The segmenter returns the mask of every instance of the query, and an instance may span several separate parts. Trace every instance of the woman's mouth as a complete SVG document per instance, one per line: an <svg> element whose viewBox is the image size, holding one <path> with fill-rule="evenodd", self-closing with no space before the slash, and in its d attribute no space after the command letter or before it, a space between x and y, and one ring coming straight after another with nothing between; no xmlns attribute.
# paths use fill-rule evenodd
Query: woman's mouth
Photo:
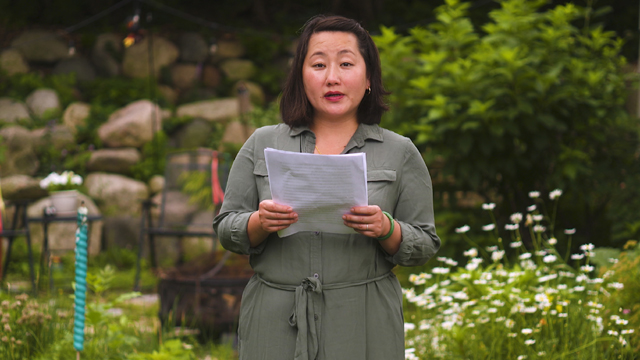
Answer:
<svg viewBox="0 0 640 360"><path fill-rule="evenodd" d="M327 92L326 94L325 92L324 98L330 101L337 101L341 100L344 96L344 94L339 92Z"/></svg>

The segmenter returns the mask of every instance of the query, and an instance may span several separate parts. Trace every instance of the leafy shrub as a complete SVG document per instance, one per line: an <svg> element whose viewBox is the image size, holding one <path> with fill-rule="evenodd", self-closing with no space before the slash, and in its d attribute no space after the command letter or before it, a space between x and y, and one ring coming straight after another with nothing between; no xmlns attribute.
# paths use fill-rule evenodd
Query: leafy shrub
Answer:
<svg viewBox="0 0 640 360"><path fill-rule="evenodd" d="M640 205L631 199L633 190L622 191L624 184L638 178L638 161L635 155L638 147L638 126L625 109L626 90L625 59L619 55L622 43L614 34L598 27L577 29L573 22L592 11L569 4L540 11L545 1L531 0L500 0L500 8L489 13L491 21L476 30L466 14L470 3L448 0L436 12L437 21L424 28L415 28L405 37L386 27L375 40L380 50L386 85L392 92L390 99L392 111L384 117L383 125L413 138L430 163L440 160L442 177L453 181L456 190L474 190L489 202L497 192L514 211L527 205L526 190L534 188L549 190L559 186L577 195L575 203L566 205L582 208L582 212L568 212L582 218L580 225L590 229L582 233L595 240L607 243L609 233L607 211L622 207L626 213L638 213Z"/></svg>

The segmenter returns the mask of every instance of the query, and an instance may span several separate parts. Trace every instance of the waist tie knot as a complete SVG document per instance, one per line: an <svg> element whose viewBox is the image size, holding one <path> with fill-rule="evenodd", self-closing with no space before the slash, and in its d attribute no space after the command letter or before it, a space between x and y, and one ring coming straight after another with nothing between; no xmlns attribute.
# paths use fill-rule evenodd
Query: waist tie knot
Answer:
<svg viewBox="0 0 640 360"><path fill-rule="evenodd" d="M296 344L294 360L313 360L317 357L319 345L316 322L318 319L314 311L314 302L316 298L321 299L317 295L321 295L324 290L330 290L363 285L389 277L393 274L389 272L381 276L374 278L357 281L340 283L328 284L323 285L318 278L312 277L308 277L302 280L301 284L297 286L273 283L265 280L257 273L257 279L267 286L277 289L287 291L295 291L293 310L288 320L290 326L297 328Z"/></svg>

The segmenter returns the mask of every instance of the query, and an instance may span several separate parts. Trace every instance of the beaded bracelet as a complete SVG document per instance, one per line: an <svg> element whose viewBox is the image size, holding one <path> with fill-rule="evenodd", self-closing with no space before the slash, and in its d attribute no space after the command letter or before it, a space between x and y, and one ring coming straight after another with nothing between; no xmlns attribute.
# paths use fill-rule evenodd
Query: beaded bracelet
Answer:
<svg viewBox="0 0 640 360"><path fill-rule="evenodd" d="M382 241L387 239L393 234L395 225L393 217L387 212L386 211L382 211L383 214L389 219L390 223L390 231L384 236L375 238L378 239L376 240Z"/></svg>

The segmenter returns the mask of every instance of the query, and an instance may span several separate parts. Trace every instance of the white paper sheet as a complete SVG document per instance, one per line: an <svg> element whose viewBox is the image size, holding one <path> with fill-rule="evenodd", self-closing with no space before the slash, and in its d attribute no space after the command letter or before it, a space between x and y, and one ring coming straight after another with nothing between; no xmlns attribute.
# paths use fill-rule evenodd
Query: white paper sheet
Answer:
<svg viewBox="0 0 640 360"><path fill-rule="evenodd" d="M345 234L356 232L343 224L342 215L350 212L351 207L368 205L366 169L366 157L365 153L337 155L323 155L283 151L268 148L264 150L272 197L273 201L279 204L291 206L298 215L298 221L287 228L278 232L280 237L288 236L301 231L318 231Z"/></svg>

